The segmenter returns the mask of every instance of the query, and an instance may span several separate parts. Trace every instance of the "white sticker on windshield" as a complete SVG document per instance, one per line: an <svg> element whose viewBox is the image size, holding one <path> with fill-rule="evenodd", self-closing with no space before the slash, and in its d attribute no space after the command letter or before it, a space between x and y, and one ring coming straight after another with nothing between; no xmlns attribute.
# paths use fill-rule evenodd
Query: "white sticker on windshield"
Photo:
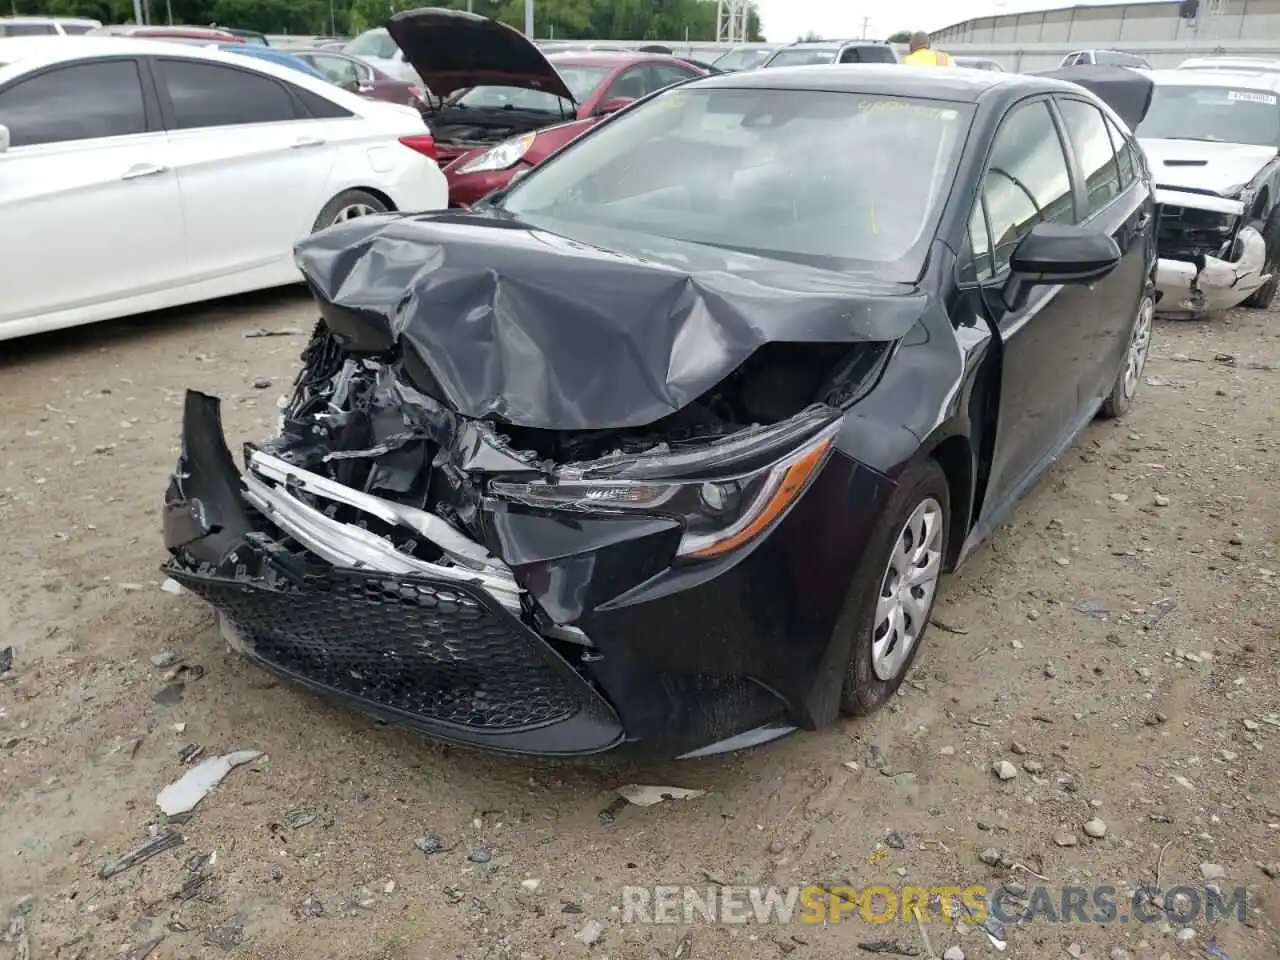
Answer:
<svg viewBox="0 0 1280 960"><path fill-rule="evenodd" d="M1271 105L1276 105L1278 100L1276 95L1261 92L1243 91L1233 91L1228 91L1228 99L1234 101L1260 103Z"/></svg>

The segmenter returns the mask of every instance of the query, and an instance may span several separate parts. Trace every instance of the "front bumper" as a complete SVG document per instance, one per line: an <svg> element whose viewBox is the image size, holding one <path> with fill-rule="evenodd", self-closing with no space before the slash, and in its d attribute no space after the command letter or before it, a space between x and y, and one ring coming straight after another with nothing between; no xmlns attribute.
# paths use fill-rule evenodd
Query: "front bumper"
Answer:
<svg viewBox="0 0 1280 960"><path fill-rule="evenodd" d="M167 492L164 519L168 575L217 608L229 642L266 668L377 717L440 739L506 752L555 756L587 755L622 747L668 756L728 750L834 720L848 650L832 636L874 512L892 486L886 478L842 456L835 456L777 528L744 555L687 569L668 565L679 527L655 518L596 520L514 508L493 510L489 548L472 542L437 517L353 490L249 449L243 474L225 446L217 399L190 392L184 411L182 456ZM430 564L391 546L383 532L393 527L436 544L445 560Z"/></svg>
<svg viewBox="0 0 1280 960"><path fill-rule="evenodd" d="M302 470L290 484L269 484L271 462L240 475L224 442L217 400L189 393L185 407L182 461L166 496L163 537L172 555L165 572L218 610L225 634L243 654L278 674L347 701L366 713L445 739L509 752L566 755L595 753L617 745L623 730L614 709L540 636L521 622L515 581L496 568L467 573L401 556L380 538L308 506L288 490L293 483L309 481Z"/></svg>
<svg viewBox="0 0 1280 960"><path fill-rule="evenodd" d="M1171 317L1198 318L1239 305L1267 282L1270 277L1265 271L1267 259L1266 241L1254 226L1245 225L1239 228L1232 244L1233 259L1223 259L1207 254L1193 258L1181 245L1175 245L1174 250L1182 249L1182 256L1169 256L1165 236L1161 236L1160 247L1166 254L1157 261L1156 288L1159 293L1157 314ZM1164 219L1166 210L1176 214L1203 215L1202 210L1213 214L1244 214L1240 201L1186 193L1182 191L1161 190L1156 193ZM1177 232L1169 230L1170 240L1177 239Z"/></svg>

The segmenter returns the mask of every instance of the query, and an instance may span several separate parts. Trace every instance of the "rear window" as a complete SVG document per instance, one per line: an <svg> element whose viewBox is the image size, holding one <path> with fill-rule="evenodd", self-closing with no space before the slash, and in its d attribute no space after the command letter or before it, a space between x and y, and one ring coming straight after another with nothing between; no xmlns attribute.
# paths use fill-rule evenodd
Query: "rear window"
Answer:
<svg viewBox="0 0 1280 960"><path fill-rule="evenodd" d="M453 102L455 106L477 109L502 109L525 110L560 114L573 108L572 104L551 93L530 89L495 85L473 87ZM578 67L564 66L556 69L579 103L586 101L609 74L610 67Z"/></svg>
<svg viewBox="0 0 1280 960"><path fill-rule="evenodd" d="M778 51L764 66L771 67L815 65L831 64L834 60L837 52L835 48L798 48Z"/></svg>
<svg viewBox="0 0 1280 960"><path fill-rule="evenodd" d="M56 34L56 29L52 24L40 23L10 23L8 24L0 24L0 36L18 37L23 36L39 36Z"/></svg>
<svg viewBox="0 0 1280 960"><path fill-rule="evenodd" d="M385 28L368 31L355 38L343 47L343 52L362 57L372 57L382 59L393 59L398 47Z"/></svg>
<svg viewBox="0 0 1280 960"><path fill-rule="evenodd" d="M91 30L95 28L90 24L64 24L63 27L64 32L69 35L81 35L86 34Z"/></svg>
<svg viewBox="0 0 1280 960"><path fill-rule="evenodd" d="M896 57L888 47L876 45L851 47L841 53L841 63L897 63Z"/></svg>

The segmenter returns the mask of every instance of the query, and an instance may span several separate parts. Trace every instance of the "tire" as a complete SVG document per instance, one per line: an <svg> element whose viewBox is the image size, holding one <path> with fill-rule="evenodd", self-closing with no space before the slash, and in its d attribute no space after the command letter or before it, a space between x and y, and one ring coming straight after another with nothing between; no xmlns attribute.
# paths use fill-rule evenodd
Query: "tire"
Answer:
<svg viewBox="0 0 1280 960"><path fill-rule="evenodd" d="M949 488L944 472L935 460L929 459L905 471L877 523L855 576L837 631L852 631L851 655L841 693L840 711L847 715L868 715L883 705L899 688L917 655L928 626L949 541L950 511ZM910 619L910 635L899 632L897 641L884 645L890 656L877 657L877 634L885 635L878 610L882 594L896 578L891 563L897 556L909 521L915 526L922 511L933 515L926 524L930 566L936 566L931 586L917 613L920 620ZM908 636L915 637L906 647L901 646Z"/></svg>
<svg viewBox="0 0 1280 960"><path fill-rule="evenodd" d="M367 192L360 190L346 190L334 197L321 211L312 228L312 233L328 228L336 223L361 216L389 212L389 207L385 202ZM363 213L351 213L356 210L363 210Z"/></svg>
<svg viewBox="0 0 1280 960"><path fill-rule="evenodd" d="M1250 224L1262 234L1266 245L1266 261L1263 272L1272 274L1272 278L1242 302L1241 306L1257 309L1264 309L1270 306L1280 283L1280 202L1271 211L1265 223L1257 221Z"/></svg>
<svg viewBox="0 0 1280 960"><path fill-rule="evenodd" d="M1154 316L1154 299L1148 290L1141 301L1131 329L1125 357L1109 395L1099 409L1099 416L1108 419L1117 419L1124 416L1130 408L1142 375L1149 352Z"/></svg>

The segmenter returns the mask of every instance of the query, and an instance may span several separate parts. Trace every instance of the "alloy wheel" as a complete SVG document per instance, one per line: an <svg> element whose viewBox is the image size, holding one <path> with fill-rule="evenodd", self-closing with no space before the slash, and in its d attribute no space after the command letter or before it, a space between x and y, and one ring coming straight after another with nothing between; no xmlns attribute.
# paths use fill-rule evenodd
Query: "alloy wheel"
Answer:
<svg viewBox="0 0 1280 960"><path fill-rule="evenodd" d="M920 502L912 512L894 542L877 603L872 642L872 667L877 678L886 681L893 679L907 660L925 628L941 574L944 512L940 503L931 497Z"/></svg>
<svg viewBox="0 0 1280 960"><path fill-rule="evenodd" d="M1143 299L1133 329L1128 348L1122 386L1125 398L1130 399L1135 395L1138 383L1144 368L1150 346L1154 311L1154 301L1149 297Z"/></svg>
<svg viewBox="0 0 1280 960"><path fill-rule="evenodd" d="M332 223L335 224L378 213L378 210L366 203L352 203L339 209L333 218Z"/></svg>

